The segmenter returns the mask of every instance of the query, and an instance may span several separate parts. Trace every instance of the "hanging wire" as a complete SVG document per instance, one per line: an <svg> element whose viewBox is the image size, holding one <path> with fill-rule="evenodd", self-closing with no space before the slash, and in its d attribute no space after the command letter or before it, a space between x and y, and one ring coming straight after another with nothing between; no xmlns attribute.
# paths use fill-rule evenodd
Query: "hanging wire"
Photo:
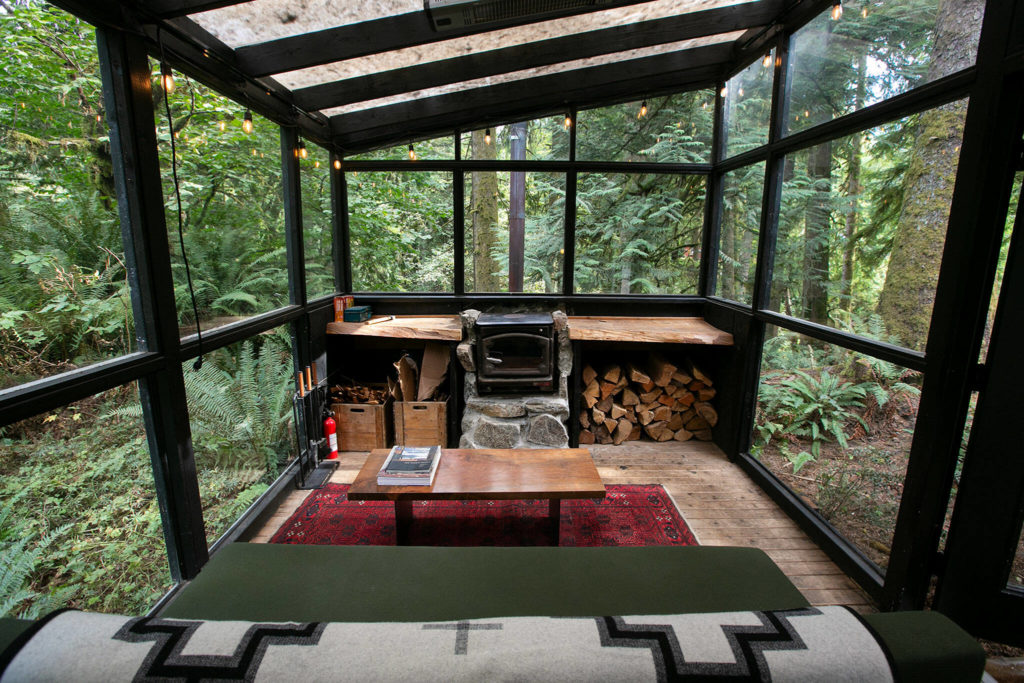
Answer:
<svg viewBox="0 0 1024 683"><path fill-rule="evenodd" d="M198 351L198 356L193 366L194 371L198 371L202 367L203 361L203 354L201 328L195 294L184 242L183 233L182 204L180 193L180 187L177 170L176 148L173 121L169 104L169 93L165 90L163 94L165 115L167 120L171 150L171 166L173 183L176 201L176 211L179 242L182 258L185 268L188 289L192 305L196 328ZM161 55L161 64L165 63L164 47L159 26L157 26L157 40Z"/></svg>

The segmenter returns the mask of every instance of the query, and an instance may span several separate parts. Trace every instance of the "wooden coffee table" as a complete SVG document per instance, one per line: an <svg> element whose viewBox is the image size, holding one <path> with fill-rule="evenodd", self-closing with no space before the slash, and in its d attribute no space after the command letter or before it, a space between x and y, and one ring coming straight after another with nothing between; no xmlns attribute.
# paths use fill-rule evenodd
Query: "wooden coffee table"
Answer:
<svg viewBox="0 0 1024 683"><path fill-rule="evenodd" d="M407 545L412 517L412 501L417 500L481 500L546 499L550 501L549 509L554 545L558 544L561 499L604 498L605 488L589 452L585 449L446 449L442 451L441 460L432 486L377 486L376 476L390 450L378 449L372 451L348 492L349 500L391 500L395 502L397 545Z"/></svg>

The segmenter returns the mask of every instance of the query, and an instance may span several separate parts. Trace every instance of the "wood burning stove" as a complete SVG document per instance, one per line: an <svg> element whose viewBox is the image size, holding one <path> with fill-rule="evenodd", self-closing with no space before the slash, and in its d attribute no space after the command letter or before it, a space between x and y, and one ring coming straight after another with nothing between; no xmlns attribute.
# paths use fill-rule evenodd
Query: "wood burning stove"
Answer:
<svg viewBox="0 0 1024 683"><path fill-rule="evenodd" d="M491 314L483 313L476 321L477 342L476 347L477 385L479 394L510 393L551 393L557 390L555 370L557 358L554 336L554 323L551 313L529 313Z"/></svg>

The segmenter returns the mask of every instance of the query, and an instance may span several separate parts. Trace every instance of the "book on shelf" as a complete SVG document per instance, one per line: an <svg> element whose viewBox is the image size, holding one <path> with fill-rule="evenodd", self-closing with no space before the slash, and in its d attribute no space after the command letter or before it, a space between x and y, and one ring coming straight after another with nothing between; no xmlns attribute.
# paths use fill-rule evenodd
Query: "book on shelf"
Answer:
<svg viewBox="0 0 1024 683"><path fill-rule="evenodd" d="M399 445L392 448L380 469L377 476L377 485L400 486L420 485L427 486L432 484L435 476L441 455L441 446L417 447Z"/></svg>

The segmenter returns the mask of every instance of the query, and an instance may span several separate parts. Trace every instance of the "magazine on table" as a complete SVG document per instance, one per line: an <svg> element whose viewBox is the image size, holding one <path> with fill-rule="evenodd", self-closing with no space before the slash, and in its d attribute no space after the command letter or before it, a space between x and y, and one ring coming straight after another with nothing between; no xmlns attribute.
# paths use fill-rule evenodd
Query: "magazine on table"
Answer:
<svg viewBox="0 0 1024 683"><path fill-rule="evenodd" d="M392 448L378 473L377 480L378 485L404 486L413 485L429 486L433 482L441 455L441 446L417 447L400 445Z"/></svg>

